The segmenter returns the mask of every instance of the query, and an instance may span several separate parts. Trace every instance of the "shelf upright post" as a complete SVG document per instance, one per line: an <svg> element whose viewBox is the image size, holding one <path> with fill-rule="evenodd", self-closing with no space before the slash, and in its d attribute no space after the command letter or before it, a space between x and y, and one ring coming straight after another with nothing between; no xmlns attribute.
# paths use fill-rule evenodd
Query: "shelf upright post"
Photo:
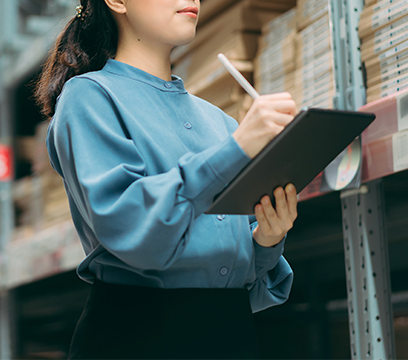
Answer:
<svg viewBox="0 0 408 360"><path fill-rule="evenodd" d="M14 215L12 193L12 182L13 174L12 178L0 182L0 359L12 359L15 351L15 339L13 332L14 328L12 322L14 315L14 308L11 293L5 284L7 283L8 269L7 258L5 252L6 247L11 238L14 225ZM18 16L18 1L5 1L0 3L0 108L0 144L12 147L12 136L13 136L9 90L4 82L6 69L11 63L11 53L13 50L13 42L17 34L19 21ZM12 163L14 159L9 159ZM4 171L4 162L3 164L3 173Z"/></svg>
<svg viewBox="0 0 408 360"><path fill-rule="evenodd" d="M348 301L351 354L352 359L395 359L395 345L393 325L393 314L391 302L391 296L390 273L388 259L388 242L386 234L383 185L381 180L375 180L357 189L346 190L341 192L342 214ZM329 0L330 6L332 39L335 65L336 94L334 100L335 108L343 110L358 110L366 101L360 54L360 40L358 34L359 17L364 5L364 0Z"/></svg>
<svg viewBox="0 0 408 360"><path fill-rule="evenodd" d="M10 240L14 225L14 221L12 193L12 180L7 181L0 181L0 359L11 359L10 322L11 317L9 303L9 291L6 286L8 274L8 267L7 258L5 250L7 245ZM11 146L11 140L9 122L10 119L8 111L6 91L2 87L1 79L0 81L0 144ZM0 78L2 70L0 65Z"/></svg>

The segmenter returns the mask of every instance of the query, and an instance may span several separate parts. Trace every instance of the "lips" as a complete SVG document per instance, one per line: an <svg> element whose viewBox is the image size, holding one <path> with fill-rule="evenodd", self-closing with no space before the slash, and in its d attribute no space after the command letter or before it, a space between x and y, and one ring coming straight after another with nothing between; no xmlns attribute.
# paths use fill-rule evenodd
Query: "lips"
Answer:
<svg viewBox="0 0 408 360"><path fill-rule="evenodd" d="M198 15L198 8L196 7L191 6L187 7L179 11L176 12L178 13L192 13L196 15Z"/></svg>

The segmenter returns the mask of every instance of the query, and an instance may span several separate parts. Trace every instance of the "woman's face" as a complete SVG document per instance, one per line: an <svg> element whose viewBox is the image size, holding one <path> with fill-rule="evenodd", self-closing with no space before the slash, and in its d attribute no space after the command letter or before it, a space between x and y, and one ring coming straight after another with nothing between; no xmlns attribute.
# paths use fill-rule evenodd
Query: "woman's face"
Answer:
<svg viewBox="0 0 408 360"><path fill-rule="evenodd" d="M138 41L149 41L164 44L173 47L187 44L194 39L200 8L200 0L125 0L124 5L126 9L127 26Z"/></svg>

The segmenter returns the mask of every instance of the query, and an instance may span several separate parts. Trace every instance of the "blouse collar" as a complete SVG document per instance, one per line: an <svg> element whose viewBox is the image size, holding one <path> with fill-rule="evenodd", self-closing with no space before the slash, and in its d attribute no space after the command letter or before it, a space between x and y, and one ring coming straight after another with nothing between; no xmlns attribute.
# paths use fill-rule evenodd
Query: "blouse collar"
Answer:
<svg viewBox="0 0 408 360"><path fill-rule="evenodd" d="M124 76L129 77L138 81L143 82L152 86L162 91L167 92L174 92L187 93L186 89L185 89L183 80L179 76L175 75L171 75L173 81L166 81L145 71L128 64L118 61L114 59L108 59L103 69L104 70L116 74Z"/></svg>

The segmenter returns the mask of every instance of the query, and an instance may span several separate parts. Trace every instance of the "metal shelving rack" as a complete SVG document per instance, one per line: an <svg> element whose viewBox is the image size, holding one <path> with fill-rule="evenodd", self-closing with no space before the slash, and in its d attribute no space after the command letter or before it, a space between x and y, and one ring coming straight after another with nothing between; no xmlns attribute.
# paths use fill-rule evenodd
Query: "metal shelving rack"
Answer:
<svg viewBox="0 0 408 360"><path fill-rule="evenodd" d="M352 359L395 359L395 350L393 328L393 315L391 305L390 273L388 261L388 246L384 222L384 195L381 180L372 175L367 183L359 188L341 192L345 262L347 281L351 352ZM0 342L0 359L11 359L13 338L9 320L12 316L12 299L9 299L9 289L34 281L48 275L75 269L76 265L82 260L83 252L71 222L63 223L52 227L28 240L13 244L9 242L14 222L12 215L11 182L0 183ZM363 0L329 0L332 23L332 36L335 64L336 93L335 104L338 109L356 110L365 104L365 95L359 50L359 40L357 31L359 16L363 7ZM0 84L0 143L9 144L11 135L11 112L7 108L8 101L5 89L11 85L13 74L8 73L9 66L0 63L0 81L7 81L7 84ZM31 273L29 277L21 275L15 271L18 267L18 261L37 262L48 258L54 258L52 266ZM16 259L13 255L24 247L28 248L27 255L35 244L45 244L51 236L56 243L52 246L43 246L41 251L36 252L30 257ZM27 50L36 53L37 49L46 49L52 40L49 36L42 48L33 43ZM0 26L14 27L11 17L0 20ZM16 2L10 1L3 4L14 8L2 14L16 13ZM11 45L6 39L0 37L0 51ZM55 261L56 250L60 254Z"/></svg>
<svg viewBox="0 0 408 360"><path fill-rule="evenodd" d="M351 355L353 359L394 359L396 355L393 325L393 314L391 302L390 270L388 260L388 243L385 226L384 193L381 180L374 180L358 188L341 192L345 260L347 284L349 325L351 349ZM334 55L336 63L335 71L336 94L334 103L337 109L346 110L357 110L366 103L360 54L360 43L358 32L359 17L364 5L364 0L330 0L330 6Z"/></svg>

